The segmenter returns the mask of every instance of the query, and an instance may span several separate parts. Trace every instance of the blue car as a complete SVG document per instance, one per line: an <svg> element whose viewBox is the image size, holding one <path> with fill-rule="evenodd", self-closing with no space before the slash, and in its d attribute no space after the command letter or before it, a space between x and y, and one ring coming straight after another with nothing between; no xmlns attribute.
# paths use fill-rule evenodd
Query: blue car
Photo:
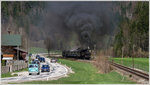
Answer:
<svg viewBox="0 0 150 85"><path fill-rule="evenodd" d="M45 62L45 58L42 58L42 62Z"/></svg>
<svg viewBox="0 0 150 85"><path fill-rule="evenodd" d="M42 65L41 70L41 72L50 72L50 68L49 65Z"/></svg>
<svg viewBox="0 0 150 85"><path fill-rule="evenodd" d="M29 64L28 70L29 74L29 75L34 74L35 74L39 75L40 73L40 68L38 64Z"/></svg>
<svg viewBox="0 0 150 85"><path fill-rule="evenodd" d="M36 55L36 59L40 58L40 55Z"/></svg>
<svg viewBox="0 0 150 85"><path fill-rule="evenodd" d="M40 64L39 60L35 60L31 62L33 63L31 64Z"/></svg>
<svg viewBox="0 0 150 85"><path fill-rule="evenodd" d="M41 57L37 59L41 62L45 62L45 58Z"/></svg>

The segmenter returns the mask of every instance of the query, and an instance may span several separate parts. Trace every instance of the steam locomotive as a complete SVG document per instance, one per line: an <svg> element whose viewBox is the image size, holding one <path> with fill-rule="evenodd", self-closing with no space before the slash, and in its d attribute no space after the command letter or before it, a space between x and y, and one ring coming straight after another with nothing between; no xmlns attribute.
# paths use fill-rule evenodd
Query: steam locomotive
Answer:
<svg viewBox="0 0 150 85"><path fill-rule="evenodd" d="M77 48L79 49L71 50L67 50L69 51L64 50L62 53L62 56L65 58L70 58L83 59L90 59L91 57L91 53L89 49L85 49Z"/></svg>

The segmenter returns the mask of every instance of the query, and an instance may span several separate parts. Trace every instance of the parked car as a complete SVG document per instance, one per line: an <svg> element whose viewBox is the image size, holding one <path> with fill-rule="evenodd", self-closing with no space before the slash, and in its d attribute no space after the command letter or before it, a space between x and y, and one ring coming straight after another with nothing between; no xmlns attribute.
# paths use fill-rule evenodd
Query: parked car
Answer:
<svg viewBox="0 0 150 85"><path fill-rule="evenodd" d="M40 68L39 64L29 64L28 71L30 76L32 74L36 74L39 75L40 73Z"/></svg>
<svg viewBox="0 0 150 85"><path fill-rule="evenodd" d="M49 65L42 65L41 70L41 72L50 72L50 68Z"/></svg>
<svg viewBox="0 0 150 85"><path fill-rule="evenodd" d="M52 58L51 61L51 63L56 63L57 61L57 59L56 58Z"/></svg>

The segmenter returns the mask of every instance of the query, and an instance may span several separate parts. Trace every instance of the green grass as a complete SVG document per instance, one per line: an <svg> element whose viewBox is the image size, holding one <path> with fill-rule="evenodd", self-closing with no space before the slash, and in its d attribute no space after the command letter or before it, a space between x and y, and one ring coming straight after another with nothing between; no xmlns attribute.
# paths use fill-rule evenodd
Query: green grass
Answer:
<svg viewBox="0 0 150 85"><path fill-rule="evenodd" d="M11 75L11 73L21 72L24 71L28 71L28 68L24 68L26 69L17 70L19 71L10 72L3 74L1 74L1 78L10 77L19 76L17 74Z"/></svg>
<svg viewBox="0 0 150 85"><path fill-rule="evenodd" d="M48 52L47 49L43 48L35 47L31 47L29 51L31 53L47 53ZM62 54L62 52L58 50L54 50L50 51L50 54Z"/></svg>
<svg viewBox="0 0 150 85"><path fill-rule="evenodd" d="M149 72L149 58L134 58L134 67L145 71ZM124 59L120 58L113 58L114 62L125 65L125 66L132 67L133 63L132 62L132 58L122 58ZM122 62L123 60L123 64Z"/></svg>
<svg viewBox="0 0 150 85"><path fill-rule="evenodd" d="M1 74L1 78L11 77L18 76L17 74L11 75L11 72L3 74Z"/></svg>
<svg viewBox="0 0 150 85"><path fill-rule="evenodd" d="M98 71L93 65L89 63L85 63L81 62L73 61L62 59L60 59L57 61L63 63L61 64L66 64L67 66L72 68L72 70L76 73L69 74L69 77L61 78L57 80L41 81L37 81L25 82L22 83L26 84L130 84L135 83L135 82L128 80L125 76L123 80L123 76L122 76L116 72L111 72L107 74L103 74L97 73Z"/></svg>
<svg viewBox="0 0 150 85"><path fill-rule="evenodd" d="M29 64L31 64L31 60L32 62L31 57L31 56L29 56Z"/></svg>
<svg viewBox="0 0 150 85"><path fill-rule="evenodd" d="M33 47L31 47L29 51L31 53L47 53L47 50L43 48Z"/></svg>
<svg viewBox="0 0 150 85"><path fill-rule="evenodd" d="M5 61L7 60L2 60L1 62L2 66L5 66Z"/></svg>

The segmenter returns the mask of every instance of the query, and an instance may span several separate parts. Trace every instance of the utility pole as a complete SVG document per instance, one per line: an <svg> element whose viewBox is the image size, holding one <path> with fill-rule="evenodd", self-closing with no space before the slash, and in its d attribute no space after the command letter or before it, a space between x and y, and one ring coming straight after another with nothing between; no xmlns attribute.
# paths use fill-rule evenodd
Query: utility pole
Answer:
<svg viewBox="0 0 150 85"><path fill-rule="evenodd" d="M28 65L29 65L29 61L28 50L28 38L26 36L26 49L27 53L26 56L28 61Z"/></svg>
<svg viewBox="0 0 150 85"><path fill-rule="evenodd" d="M17 60L19 60L19 45L16 47L18 48L17 51Z"/></svg>
<svg viewBox="0 0 150 85"><path fill-rule="evenodd" d="M135 45L133 43L133 50L132 61L132 66L134 70L134 54L135 56L134 49Z"/></svg>
<svg viewBox="0 0 150 85"><path fill-rule="evenodd" d="M123 56L124 52L123 54L124 50L124 45L122 48L122 66L123 64Z"/></svg>

